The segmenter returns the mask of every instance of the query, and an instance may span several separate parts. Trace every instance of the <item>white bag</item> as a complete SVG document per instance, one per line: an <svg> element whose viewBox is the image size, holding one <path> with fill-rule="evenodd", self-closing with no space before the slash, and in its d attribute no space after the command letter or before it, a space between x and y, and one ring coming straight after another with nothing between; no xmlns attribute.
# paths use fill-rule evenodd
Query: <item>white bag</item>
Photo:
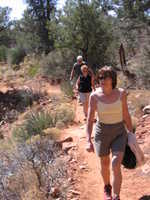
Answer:
<svg viewBox="0 0 150 200"><path fill-rule="evenodd" d="M135 155L137 162L136 168L137 167L144 165L146 161L144 155L144 154L139 145L137 142L136 137L134 133L129 132L128 135L128 144L130 148Z"/></svg>

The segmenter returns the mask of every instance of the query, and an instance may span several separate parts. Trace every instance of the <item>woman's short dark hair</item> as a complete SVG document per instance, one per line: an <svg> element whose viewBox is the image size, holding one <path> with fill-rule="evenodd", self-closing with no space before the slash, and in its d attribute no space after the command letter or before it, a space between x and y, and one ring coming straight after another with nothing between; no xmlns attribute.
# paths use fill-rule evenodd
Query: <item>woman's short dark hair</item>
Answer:
<svg viewBox="0 0 150 200"><path fill-rule="evenodd" d="M98 70L98 76L110 77L112 80L112 89L114 89L116 87L117 83L117 74L115 70L110 66L106 66L102 67L102 68Z"/></svg>

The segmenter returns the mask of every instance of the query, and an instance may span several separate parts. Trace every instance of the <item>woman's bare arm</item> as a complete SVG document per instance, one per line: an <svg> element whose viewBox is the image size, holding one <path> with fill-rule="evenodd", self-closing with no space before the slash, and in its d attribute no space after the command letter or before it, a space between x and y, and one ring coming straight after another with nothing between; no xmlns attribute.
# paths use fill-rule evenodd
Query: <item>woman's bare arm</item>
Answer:
<svg viewBox="0 0 150 200"><path fill-rule="evenodd" d="M122 99L123 113L123 119L125 123L128 130L128 131L133 132L133 128L130 114L129 113L127 102L127 95L125 91L123 91L122 95Z"/></svg>
<svg viewBox="0 0 150 200"><path fill-rule="evenodd" d="M94 78L95 77L91 76L91 82L92 88L95 92L95 83Z"/></svg>
<svg viewBox="0 0 150 200"><path fill-rule="evenodd" d="M79 76L76 82L76 89L78 90L80 82L80 76Z"/></svg>
<svg viewBox="0 0 150 200"><path fill-rule="evenodd" d="M73 65L70 76L70 80L71 82L74 76L75 71L75 67Z"/></svg>
<svg viewBox="0 0 150 200"><path fill-rule="evenodd" d="M93 123L96 109L96 99L95 94L93 94L90 96L89 105L88 111L87 126L86 130L87 138L87 142L91 142L91 136L93 127Z"/></svg>

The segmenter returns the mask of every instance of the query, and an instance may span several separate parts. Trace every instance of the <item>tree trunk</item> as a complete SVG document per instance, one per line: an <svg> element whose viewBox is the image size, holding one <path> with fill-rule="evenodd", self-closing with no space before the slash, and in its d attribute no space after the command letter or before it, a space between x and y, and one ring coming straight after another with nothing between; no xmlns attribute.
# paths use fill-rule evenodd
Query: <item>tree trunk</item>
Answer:
<svg viewBox="0 0 150 200"><path fill-rule="evenodd" d="M126 61L125 56L125 52L122 42L119 49L120 62L122 69L123 73L125 71Z"/></svg>

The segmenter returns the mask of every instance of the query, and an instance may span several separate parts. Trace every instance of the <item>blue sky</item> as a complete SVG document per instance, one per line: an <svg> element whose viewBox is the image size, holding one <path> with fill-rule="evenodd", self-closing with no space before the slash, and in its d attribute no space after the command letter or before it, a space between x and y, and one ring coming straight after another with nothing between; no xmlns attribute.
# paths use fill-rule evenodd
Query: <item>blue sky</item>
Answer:
<svg viewBox="0 0 150 200"><path fill-rule="evenodd" d="M22 16L24 10L26 9L27 5L25 4L25 0L0 0L0 7L4 7L8 6L8 7L12 8L12 9L11 16L10 14L11 19L20 19ZM65 0L58 0L58 8L62 8L65 2Z"/></svg>

